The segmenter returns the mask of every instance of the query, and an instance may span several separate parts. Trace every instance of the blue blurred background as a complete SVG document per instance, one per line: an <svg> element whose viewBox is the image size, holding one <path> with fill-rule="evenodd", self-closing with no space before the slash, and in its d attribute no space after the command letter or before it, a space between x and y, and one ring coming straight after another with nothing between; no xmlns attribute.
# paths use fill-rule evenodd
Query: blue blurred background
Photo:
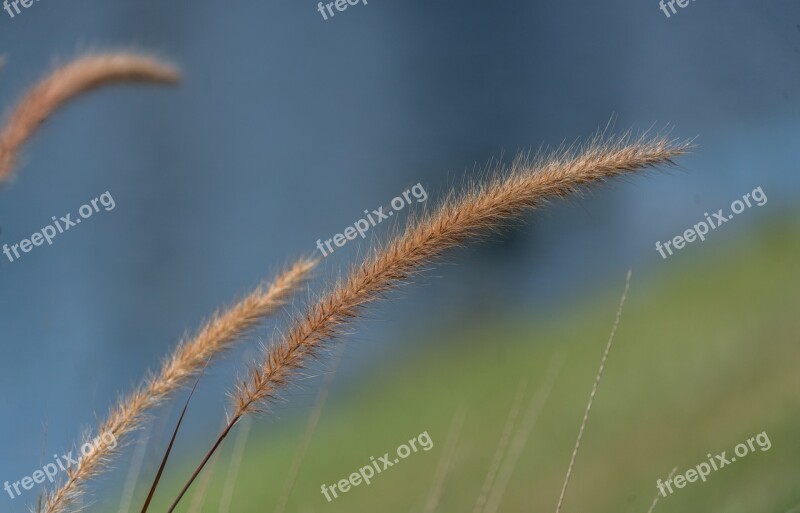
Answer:
<svg viewBox="0 0 800 513"><path fill-rule="evenodd" d="M340 378L350 381L415 349L424 332L503 312L557 312L595 290L620 286L627 268L636 267L640 281L696 250L697 243L663 262L653 243L670 238L760 185L769 199L767 206L748 210L702 244L715 246L732 237L748 239L759 222L770 216L795 216L800 184L797 161L800 115L800 4L792 0L720 2L697 0L667 20L655 1L370 1L323 21L313 1L265 2L42 0L12 19L0 11L0 50L7 60L0 74L0 97L6 112L29 86L55 66L88 51L135 49L160 56L182 68L185 77L179 87L117 86L84 96L57 113L25 148L14 181L0 188L0 243L15 243L108 190L117 205L12 263L0 258L0 481L15 480L38 468L43 442L49 452L64 451L119 395L132 387L181 338L216 308L232 301L296 256L314 254L316 240L328 238L419 181L429 191L429 204L491 159L588 138L614 118L612 131L669 127L676 138L697 138L698 149L667 173L653 172L548 208L492 240L455 253L421 285L407 289L398 300L376 308L349 340ZM254 355L257 341L268 341L278 323L263 324L250 343L211 370L192 406L198 415L184 436L205 441L218 427L227 390L246 355ZM327 258L310 290L317 291L370 246L359 239ZM314 388L302 388L257 427L264 430L308 407ZM25 511L22 502L3 499L2 511ZM369 235L382 239L389 226L380 226Z"/></svg>

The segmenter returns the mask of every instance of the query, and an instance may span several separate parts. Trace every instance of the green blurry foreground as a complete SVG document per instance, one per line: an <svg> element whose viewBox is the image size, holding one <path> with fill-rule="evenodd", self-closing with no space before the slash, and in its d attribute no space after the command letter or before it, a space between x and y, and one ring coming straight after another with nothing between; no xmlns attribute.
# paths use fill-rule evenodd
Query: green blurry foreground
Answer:
<svg viewBox="0 0 800 513"><path fill-rule="evenodd" d="M756 451L659 501L655 512L787 513L800 503L800 294L800 230L797 225L762 225L757 238L701 245L667 261L654 262L648 273L635 271L627 303L585 435L563 511L587 513L647 512L657 492L656 479L665 479L674 466L680 474L724 450L731 456L735 445L766 430L772 449ZM363 377L359 384L336 390L326 405L285 511L296 513L409 512L434 511L460 513L473 511L518 390L526 390L509 442L510 453L500 466L486 512L554 512L575 439L625 281L622 274L614 291L567 311L558 320L506 320L448 335L433 334L428 344L416 346L407 360ZM305 427L303 422L275 423L268 436L251 437L239 472L231 508L233 512L273 512ZM389 452L394 461L396 447L427 431L434 447L420 450L328 503L320 486L334 484ZM205 493L204 512L217 512L235 436L227 444ZM174 466L158 494L170 499L189 463ZM544 404L530 432L519 428L537 391ZM542 384L553 360L564 359L548 390ZM197 484L179 509L190 512ZM462 429L457 429L460 409L464 413ZM163 502L150 510L165 510Z"/></svg>

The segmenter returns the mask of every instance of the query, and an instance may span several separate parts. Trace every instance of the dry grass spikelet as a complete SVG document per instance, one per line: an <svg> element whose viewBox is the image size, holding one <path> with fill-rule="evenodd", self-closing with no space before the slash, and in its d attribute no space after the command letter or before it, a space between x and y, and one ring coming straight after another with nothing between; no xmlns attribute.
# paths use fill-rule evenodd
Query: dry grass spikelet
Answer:
<svg viewBox="0 0 800 513"><path fill-rule="evenodd" d="M145 380L143 384L118 403L105 421L97 427L97 434L112 434L118 441L138 428L145 419L148 411L162 403L171 394L186 384L190 378L197 375L211 359L229 348L260 321L285 303L290 295L306 280L317 261L302 259L292 265L269 284L259 287L228 310L216 314L206 322L194 337L181 343L165 361L159 373ZM70 469L67 479L59 488L46 497L44 513L62 513L82 495L84 483L104 470L115 450L108 446L104 446L82 459L79 464Z"/></svg>
<svg viewBox="0 0 800 513"><path fill-rule="evenodd" d="M410 220L404 232L394 237L384 246L375 250L357 267L292 323L282 340L269 349L260 365L251 371L249 379L241 384L236 392L232 419L258 411L260 405L275 398L275 393L289 382L294 372L316 356L327 342L339 336L352 320L360 315L362 308L413 277L447 250L494 231L511 221L519 220L526 211L540 207L548 200L580 193L584 187L655 166L671 164L673 159L689 150L691 144L658 137L650 139L645 136L633 140L628 136L609 141L598 136L585 146L563 150L531 160L523 156L517 157L509 169L497 169L486 182L470 185L462 195L449 195L436 210Z"/></svg>
<svg viewBox="0 0 800 513"><path fill-rule="evenodd" d="M7 179L12 173L21 146L33 135L38 127L57 109L75 97L105 85L141 82L163 84L175 84L180 78L180 74L175 68L153 57L129 53L111 53L85 56L57 69L27 92L11 112L0 134L0 181Z"/></svg>

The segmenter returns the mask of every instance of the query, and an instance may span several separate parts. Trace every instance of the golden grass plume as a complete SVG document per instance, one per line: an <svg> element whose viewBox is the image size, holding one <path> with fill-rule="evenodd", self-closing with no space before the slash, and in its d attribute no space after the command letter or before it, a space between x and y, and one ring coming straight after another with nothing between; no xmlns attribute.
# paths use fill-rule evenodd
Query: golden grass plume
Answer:
<svg viewBox="0 0 800 513"><path fill-rule="evenodd" d="M549 199L566 197L578 193L586 186L636 172L649 167L670 164L674 158L689 150L689 143L672 141L664 137L631 139L628 135L610 142L599 136L583 147L563 150L531 161L523 156L518 157L508 170L497 169L487 182L470 185L462 195L449 195L436 210L410 220L404 232L394 237L384 246L375 250L347 276L341 279L302 315L295 319L281 340L269 349L260 365L252 370L248 379L240 384L236 392L232 420L259 410L259 405L275 398L275 393L289 382L294 372L316 356L326 343L340 335L353 319L359 316L362 308L413 277L447 250L497 230L508 222L519 220L526 211L540 207Z"/></svg>
<svg viewBox="0 0 800 513"><path fill-rule="evenodd" d="M290 295L299 288L316 264L315 260L301 259L280 274L269 284L260 286L228 310L214 314L191 339L183 341L164 362L159 373L146 379L143 383L114 407L108 418L96 428L99 434L110 434L119 440L138 428L146 418L146 413L163 402L169 395L185 385L190 378L200 373L209 360L228 349L260 321L285 303ZM103 471L115 452L112 447L105 445L84 458L75 466L70 469L66 481L57 489L46 497L44 513L62 513L82 495L85 482Z"/></svg>
<svg viewBox="0 0 800 513"><path fill-rule="evenodd" d="M175 84L180 78L180 73L172 66L150 56L127 53L109 53L81 57L55 70L27 92L12 110L0 134L0 181L6 180L12 173L21 147L35 132L38 127L57 109L75 97L105 85L140 82L163 84Z"/></svg>

